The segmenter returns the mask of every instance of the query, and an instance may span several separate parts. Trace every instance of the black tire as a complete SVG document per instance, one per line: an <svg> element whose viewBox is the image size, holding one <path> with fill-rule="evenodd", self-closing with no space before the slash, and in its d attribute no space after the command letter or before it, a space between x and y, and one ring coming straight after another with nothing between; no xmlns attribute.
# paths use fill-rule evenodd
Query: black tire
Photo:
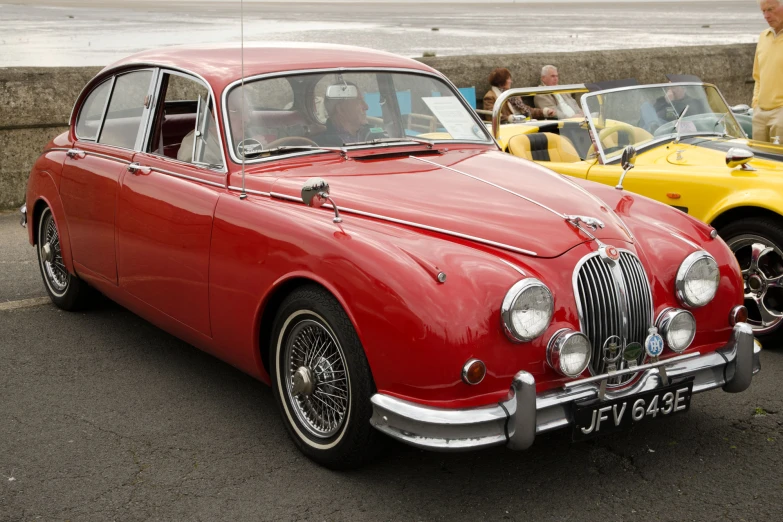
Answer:
<svg viewBox="0 0 783 522"><path fill-rule="evenodd" d="M68 272L65 267L62 258L59 240L59 231L50 208L45 207L37 223L37 250L39 265L45 288L52 302L60 308L69 311L79 310L87 306L94 294L91 288L77 276Z"/></svg>
<svg viewBox="0 0 783 522"><path fill-rule="evenodd" d="M748 309L749 318L748 323L753 327L754 333L761 341L773 347L783 340L783 287L767 284L770 279L783 275L783 220L765 217L751 217L739 219L728 224L719 230L721 236L735 254L745 278L745 305ZM781 317L773 323L763 321L761 308L758 303L760 299L764 308ZM754 244L762 243L766 247L758 258L754 269L753 264ZM751 289L751 283L756 287L760 280L761 289ZM751 281L755 273L758 277L755 281Z"/></svg>
<svg viewBox="0 0 783 522"><path fill-rule="evenodd" d="M332 469L348 469L357 467L373 458L381 447L383 435L371 426L372 407L370 399L376 390L363 348L352 324L342 307L332 295L319 286L305 286L293 291L282 303L277 313L272 332L270 362L273 392L288 432L300 451L317 463ZM308 393L295 393L294 375L296 371L304 372L313 384ZM310 350L311 344L322 348Z"/></svg>

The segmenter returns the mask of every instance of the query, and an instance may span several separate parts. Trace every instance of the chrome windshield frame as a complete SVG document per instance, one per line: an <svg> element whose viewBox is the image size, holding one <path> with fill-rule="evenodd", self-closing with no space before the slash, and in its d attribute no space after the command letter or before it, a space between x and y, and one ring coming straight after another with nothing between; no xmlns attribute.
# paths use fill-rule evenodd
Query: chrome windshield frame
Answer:
<svg viewBox="0 0 783 522"><path fill-rule="evenodd" d="M589 91L584 84L568 84L570 85L547 86L543 86L531 88L523 88L509 89L503 92L497 99L493 106L492 115L492 135L496 141L500 136L500 116L503 108L509 98L517 96L529 96L553 94L568 94L566 93L577 94L588 93Z"/></svg>
<svg viewBox="0 0 783 522"><path fill-rule="evenodd" d="M479 117L473 108L469 105L456 86L446 77L432 72L416 69L367 66L369 67L336 67L279 71L254 75L244 78L245 85L254 81L291 76L297 76L313 74L347 73L371 73L408 74L428 77L441 82L451 89L454 95L473 119L480 129L484 130L487 140L432 140L433 144L447 143L451 144L464 143L476 145L483 145L499 147L494 139L486 130L485 124ZM223 90L221 97L221 106L223 117L225 142L231 160L237 164L242 164L242 159L238 157L233 149L233 140L231 134L228 106L228 96L232 90L242 83L241 77L227 85ZM321 153L320 149L300 153L283 154L272 157L245 159L245 165L257 164L287 158L294 154L298 156ZM363 145L361 146L345 146L346 151L356 148L372 148L378 145Z"/></svg>
<svg viewBox="0 0 783 522"><path fill-rule="evenodd" d="M731 119L738 129L743 129L736 119L725 98L718 88L713 84L702 82L673 82L644 85L636 85L590 92L584 95L581 100L581 106L587 120L592 140L598 155L599 162L604 165L613 163L618 160L623 151L620 151L608 158L598 138L598 133L593 116L588 109L588 100L592 97L620 92L654 88L668 89L675 86L692 87L713 88L725 105L727 112L727 117ZM636 145L638 151L645 150L651 147L674 139L674 135L668 134L667 135L655 138L645 143ZM701 136L722 136L726 134L700 131L695 133L681 134L680 137ZM733 138L747 139L743 131L743 136L736 136Z"/></svg>

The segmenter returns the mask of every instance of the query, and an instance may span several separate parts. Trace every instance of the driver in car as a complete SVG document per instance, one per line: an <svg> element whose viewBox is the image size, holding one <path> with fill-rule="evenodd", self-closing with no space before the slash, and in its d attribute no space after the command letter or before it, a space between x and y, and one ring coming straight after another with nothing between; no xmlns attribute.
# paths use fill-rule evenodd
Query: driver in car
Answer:
<svg viewBox="0 0 783 522"><path fill-rule="evenodd" d="M656 113L660 119L667 121L671 121L679 117L683 110L688 107L687 115L693 115L705 113L703 102L689 95L685 86L672 86L666 90L665 95L657 99L654 106ZM672 107L676 113L672 114Z"/></svg>
<svg viewBox="0 0 783 522"><path fill-rule="evenodd" d="M342 84L330 85L327 89L324 101L324 107L328 116L325 132L314 139L319 145L340 147L348 144L367 141L377 138L381 138L386 136L382 129L372 128L368 123L366 112L369 108L360 89L354 84L346 81Z"/></svg>

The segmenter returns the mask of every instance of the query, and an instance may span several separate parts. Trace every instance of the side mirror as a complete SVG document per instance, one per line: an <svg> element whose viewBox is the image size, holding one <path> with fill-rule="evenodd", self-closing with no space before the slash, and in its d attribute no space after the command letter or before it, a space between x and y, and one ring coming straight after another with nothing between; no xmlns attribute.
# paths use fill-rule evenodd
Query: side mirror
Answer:
<svg viewBox="0 0 783 522"><path fill-rule="evenodd" d="M744 104L737 104L739 105L732 106L730 109L733 113L746 115L750 113L751 109L750 105Z"/></svg>
<svg viewBox="0 0 783 522"><path fill-rule="evenodd" d="M618 190L623 190L623 182L626 175L630 170L634 168L636 159L636 149L632 145L628 145L623 151L621 158L621 165L623 169L623 173L622 173L619 181L615 188Z"/></svg>
<svg viewBox="0 0 783 522"><path fill-rule="evenodd" d="M728 167L732 169L739 167L740 170L751 171L755 170L754 168L747 164L750 160L754 158L754 153L746 149L738 147L732 147L727 151L725 160Z"/></svg>
<svg viewBox="0 0 783 522"><path fill-rule="evenodd" d="M629 170L635 166L636 156L637 154L635 149L632 145L628 145L623 151L621 158L621 163L624 170Z"/></svg>
<svg viewBox="0 0 783 522"><path fill-rule="evenodd" d="M310 207L322 207L327 201L332 204L335 214L332 222L339 223L342 221L337 206L331 198L329 184L323 178L315 177L307 180L301 190L301 196L304 203Z"/></svg>

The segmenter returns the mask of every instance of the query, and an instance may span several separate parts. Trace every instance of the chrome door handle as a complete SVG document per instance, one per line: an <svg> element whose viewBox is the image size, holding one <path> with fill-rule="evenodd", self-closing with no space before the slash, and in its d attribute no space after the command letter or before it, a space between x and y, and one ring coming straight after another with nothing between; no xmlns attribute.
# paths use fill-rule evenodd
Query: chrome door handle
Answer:
<svg viewBox="0 0 783 522"><path fill-rule="evenodd" d="M144 166L137 162L132 162L127 167L128 172L138 175L141 174L147 175L151 172L151 168Z"/></svg>
<svg viewBox="0 0 783 522"><path fill-rule="evenodd" d="M87 155L84 151L74 148L67 150L66 155L71 158L83 158Z"/></svg>

